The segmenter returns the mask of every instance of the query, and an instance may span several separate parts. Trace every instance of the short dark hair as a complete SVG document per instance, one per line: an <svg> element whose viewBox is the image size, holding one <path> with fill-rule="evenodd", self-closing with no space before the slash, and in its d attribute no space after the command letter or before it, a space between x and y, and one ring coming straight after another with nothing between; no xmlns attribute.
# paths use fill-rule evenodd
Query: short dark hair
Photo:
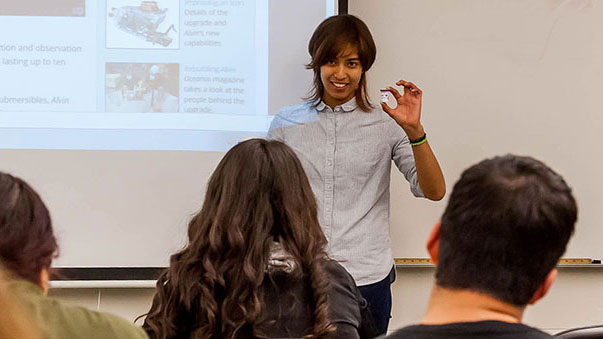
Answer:
<svg viewBox="0 0 603 339"><path fill-rule="evenodd" d="M451 289L466 289L488 294L504 302L520 306L526 305L565 251L577 218L577 206L571 190L561 176L541 162L529 157L506 155L485 160L467 169L455 185L442 218L438 264L436 271L436 282L438 286Z"/></svg>
<svg viewBox="0 0 603 339"><path fill-rule="evenodd" d="M322 83L320 75L320 68L330 60L334 59L349 45L358 47L358 54L362 68L362 73L359 85L355 95L358 107L367 113L372 107L367 92L366 73L370 68L374 62L376 57L376 47L370 31L364 22L355 16L346 14L333 16L326 19L316 28L309 42L308 51L311 57L311 62L305 67L314 71L313 85L308 97L306 99L318 105L324 93L324 86Z"/></svg>
<svg viewBox="0 0 603 339"><path fill-rule="evenodd" d="M48 210L38 194L23 180L6 173L0 172L0 260L5 267L14 274L19 277L36 284L40 283L40 272L50 267L52 260L57 255L58 247L53 232L52 224Z"/></svg>

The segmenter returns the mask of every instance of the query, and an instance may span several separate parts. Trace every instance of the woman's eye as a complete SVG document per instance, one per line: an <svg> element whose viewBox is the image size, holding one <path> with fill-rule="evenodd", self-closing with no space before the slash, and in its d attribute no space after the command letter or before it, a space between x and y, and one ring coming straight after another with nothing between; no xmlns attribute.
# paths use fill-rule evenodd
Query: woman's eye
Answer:
<svg viewBox="0 0 603 339"><path fill-rule="evenodd" d="M356 62L349 62L348 65L350 67L357 67L358 65L358 63Z"/></svg>

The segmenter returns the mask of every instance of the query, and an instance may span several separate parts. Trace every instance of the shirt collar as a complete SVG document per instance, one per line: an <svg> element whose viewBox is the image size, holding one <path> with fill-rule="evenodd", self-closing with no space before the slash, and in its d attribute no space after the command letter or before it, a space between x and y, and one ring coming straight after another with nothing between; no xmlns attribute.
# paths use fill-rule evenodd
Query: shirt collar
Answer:
<svg viewBox="0 0 603 339"><path fill-rule="evenodd" d="M353 98L341 105L335 107L341 107L342 112L351 112L355 110L358 106L357 105L355 95ZM321 112L328 107L325 103L321 100L316 107L316 109L320 112Z"/></svg>

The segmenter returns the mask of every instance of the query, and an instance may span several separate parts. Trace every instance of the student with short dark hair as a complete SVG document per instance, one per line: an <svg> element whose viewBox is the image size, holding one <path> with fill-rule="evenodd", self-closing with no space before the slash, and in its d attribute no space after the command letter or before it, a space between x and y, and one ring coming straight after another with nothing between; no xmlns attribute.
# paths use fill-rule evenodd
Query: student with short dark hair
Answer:
<svg viewBox="0 0 603 339"><path fill-rule="evenodd" d="M552 338L551 336L534 328L521 324L525 307L536 302L546 294L557 274L556 266L573 232L577 216L577 206L570 189L561 176L541 162L529 157L507 155L482 161L466 170L454 187L440 223L436 224L427 243L427 248L436 266L435 282L425 316L419 324L400 329L386 338L415 338L419 339L442 338L516 338L523 339Z"/></svg>
<svg viewBox="0 0 603 339"><path fill-rule="evenodd" d="M421 120L422 91L413 83L401 80L395 84L404 88L402 96L394 87L388 87L396 102L396 107L392 108L382 102L379 109L371 105L367 89L367 73L376 59L376 47L368 27L363 21L352 15L338 15L326 19L316 28L309 42L308 49L311 59L307 67L314 72L314 80L310 95L302 105L285 107L274 117L268 134L269 138L282 141L292 147L302 162L319 205L319 220L329 243L328 253L336 259L351 273L368 303L379 332L386 333L391 311L391 285L395 276L389 220L390 179L392 160L408 182L412 193L417 197L425 197L431 200L441 200L446 192L444 178L436 158L430 147Z"/></svg>
<svg viewBox="0 0 603 339"><path fill-rule="evenodd" d="M55 299L45 296L48 288L50 266L58 250L49 213L44 203L34 189L21 179L5 173L0 172L0 261L7 271L8 277L7 287L20 303L25 313L39 328L44 338L81 338L142 339L147 337L143 330L113 315L92 311L84 308L65 305Z"/></svg>
<svg viewBox="0 0 603 339"><path fill-rule="evenodd" d="M201 210L193 217L188 226L188 242L184 249L171 256L169 268L159 277L153 304L147 315L144 326L150 337L159 339L178 338L321 338L359 338L364 329L361 315L363 301L352 278L342 266L328 258L325 251L326 239L318 223L316 202L303 169L294 152L282 142L252 139L236 144L222 159L210 178Z"/></svg>

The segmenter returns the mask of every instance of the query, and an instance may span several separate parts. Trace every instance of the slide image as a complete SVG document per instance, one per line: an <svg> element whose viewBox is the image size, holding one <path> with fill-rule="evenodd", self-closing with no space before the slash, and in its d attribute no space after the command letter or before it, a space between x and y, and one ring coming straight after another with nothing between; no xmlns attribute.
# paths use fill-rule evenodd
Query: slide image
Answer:
<svg viewBox="0 0 603 339"><path fill-rule="evenodd" d="M106 112L133 113L158 112L170 113L178 112L179 106L179 64L173 63L164 64L158 63L106 63Z"/></svg>
<svg viewBox="0 0 603 339"><path fill-rule="evenodd" d="M0 2L0 15L5 16L67 16L81 17L85 16L85 0L55 0L51 1L45 0L22 0L14 1L4 0Z"/></svg>
<svg viewBox="0 0 603 339"><path fill-rule="evenodd" d="M106 48L163 49L179 49L179 43L178 24L179 22L179 6L178 1L166 1L160 2L156 1L118 0L107 0Z"/></svg>

